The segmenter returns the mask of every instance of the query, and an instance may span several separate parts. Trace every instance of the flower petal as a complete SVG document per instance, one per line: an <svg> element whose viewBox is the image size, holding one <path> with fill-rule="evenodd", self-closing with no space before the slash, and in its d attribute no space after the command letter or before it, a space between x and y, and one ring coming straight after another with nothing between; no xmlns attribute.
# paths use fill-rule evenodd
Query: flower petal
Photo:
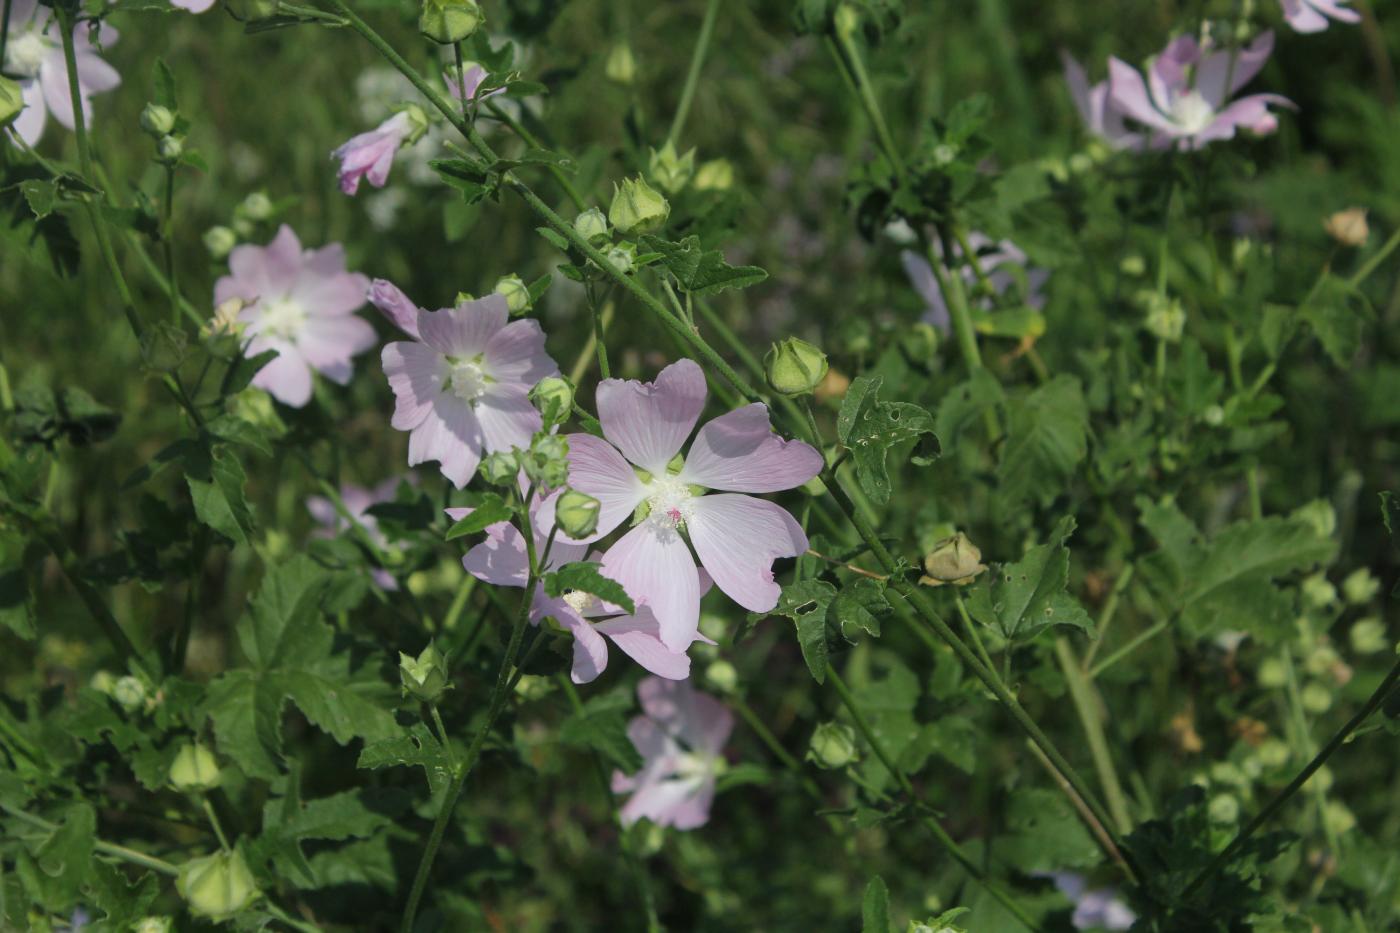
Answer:
<svg viewBox="0 0 1400 933"><path fill-rule="evenodd" d="M542 428L541 414L531 404L525 391L517 386L499 383L492 386L478 401L475 412L480 423L486 449L492 452L500 451L508 452L513 448L529 449L534 434Z"/></svg>
<svg viewBox="0 0 1400 933"><path fill-rule="evenodd" d="M486 528L487 538L472 548L463 556L462 565L466 571L486 583L501 586L524 587L528 581L528 559L523 536L510 522L499 522ZM455 521L471 513L470 508L459 511L449 509L449 515Z"/></svg>
<svg viewBox="0 0 1400 933"><path fill-rule="evenodd" d="M418 320L421 339L442 354L450 356L474 356L484 353L491 338L505 325L508 315L507 303L503 295L493 294L483 298L461 303L454 308L420 313Z"/></svg>
<svg viewBox="0 0 1400 933"><path fill-rule="evenodd" d="M374 279L371 283L368 297L371 302L398 328L415 339L419 339L418 318L421 309L408 298L405 293L392 283L384 279Z"/></svg>
<svg viewBox="0 0 1400 933"><path fill-rule="evenodd" d="M691 447L680 475L682 481L720 490L762 493L780 491L800 486L820 473L824 463L821 453L808 444L797 440L785 440L772 432L767 405L754 402L712 420L700 429Z"/></svg>
<svg viewBox="0 0 1400 933"><path fill-rule="evenodd" d="M781 588L773 579L772 564L775 558L800 556L808 547L806 535L788 512L771 502L737 494L721 494L694 499L688 529L697 554L719 589L744 608L757 612L770 611L777 603Z"/></svg>
<svg viewBox="0 0 1400 933"><path fill-rule="evenodd" d="M635 603L648 605L658 621L662 640L672 651L685 651L698 633L699 603L699 586L697 569L685 541L673 530L661 531L649 523L643 523L628 532L605 553L601 564L605 575L621 584Z"/></svg>
<svg viewBox="0 0 1400 933"><path fill-rule="evenodd" d="M438 460L442 474L458 488L463 487L476 471L481 456L482 438L480 426L469 405L441 395L431 406L425 418L410 433L408 460L410 466L433 460Z"/></svg>
<svg viewBox="0 0 1400 933"><path fill-rule="evenodd" d="M637 685L638 697L646 716L660 724L667 733L678 738L693 750L700 750L717 753L722 749L733 728L733 716L725 706L714 698L698 691L689 683L646 678Z"/></svg>
<svg viewBox="0 0 1400 933"><path fill-rule="evenodd" d="M443 361L439 353L426 345L413 342L395 342L385 346L381 353L382 366L396 400L396 408L390 424L397 430L412 430L422 423L437 398L442 395Z"/></svg>
<svg viewBox="0 0 1400 933"><path fill-rule="evenodd" d="M1271 31L1266 31L1258 36L1254 42L1232 54L1229 50L1220 50L1207 55L1196 69L1195 88L1215 110L1219 110L1232 95L1250 81L1263 67L1273 50L1273 35Z"/></svg>
<svg viewBox="0 0 1400 933"><path fill-rule="evenodd" d="M645 489L633 469L612 445L600 438L585 434L571 434L566 437L569 444L569 486L600 501L599 520L594 534L582 540L596 540L610 532L630 516L645 496Z"/></svg>
<svg viewBox="0 0 1400 933"><path fill-rule="evenodd" d="M1142 75L1128 64L1116 58L1109 58L1110 103L1125 115L1141 123L1175 136L1179 130L1150 101Z"/></svg>
<svg viewBox="0 0 1400 933"><path fill-rule="evenodd" d="M653 383L613 379L603 380L596 390L596 404L604 435L633 463L655 474L660 474L679 451L692 430L705 403L707 389L703 372L693 360L682 359L664 368Z"/></svg>
<svg viewBox="0 0 1400 933"><path fill-rule="evenodd" d="M537 321L526 319L509 323L494 334L485 346L485 365L490 375L500 381L518 383L528 389L545 377L558 374L559 370L555 362L545 350L545 336Z"/></svg>
<svg viewBox="0 0 1400 933"><path fill-rule="evenodd" d="M310 400L312 393L312 383L311 370L306 360L295 347L279 340L274 348L279 355L259 370L252 380L252 385L265 390L282 403L295 408L304 407ZM257 342L249 344L249 356L268 348L264 346L253 352Z"/></svg>
<svg viewBox="0 0 1400 933"><path fill-rule="evenodd" d="M377 340L373 327L361 318L353 316L314 317L308 319L297 341L298 348L312 367L342 385L347 383L351 372L350 359L371 347Z"/></svg>
<svg viewBox="0 0 1400 933"><path fill-rule="evenodd" d="M659 625L650 610L644 606L633 616L626 616L597 623L592 626L595 631L607 636L627 655L652 674L672 680L684 680L690 675L691 661L687 653L671 651L660 639Z"/></svg>

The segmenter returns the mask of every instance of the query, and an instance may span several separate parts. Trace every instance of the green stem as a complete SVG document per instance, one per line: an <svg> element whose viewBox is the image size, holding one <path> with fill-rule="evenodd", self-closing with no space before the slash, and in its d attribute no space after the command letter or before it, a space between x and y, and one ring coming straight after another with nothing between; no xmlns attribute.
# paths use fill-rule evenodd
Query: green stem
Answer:
<svg viewBox="0 0 1400 933"><path fill-rule="evenodd" d="M721 0L708 0L699 35L694 48L683 88L671 126L667 141L674 145L678 139L686 121L698 83L699 78L710 44Z"/></svg>
<svg viewBox="0 0 1400 933"><path fill-rule="evenodd" d="M860 100L875 131L878 142L895 172L896 178L902 183L905 177L905 168L885 120L858 47L853 39L853 30L845 29L838 25L834 29L836 42L844 58Z"/></svg>
<svg viewBox="0 0 1400 933"><path fill-rule="evenodd" d="M175 175L175 165L168 162L165 166L165 179L164 198L162 206L162 229L161 236L171 310L171 324L178 325L180 318L181 304L179 294L177 272L174 256L172 228Z"/></svg>
<svg viewBox="0 0 1400 933"><path fill-rule="evenodd" d="M465 574L462 582L455 593L453 599L444 618L442 626L443 631L450 631L455 628L463 610L473 591L477 582L477 578L470 574Z"/></svg>
<svg viewBox="0 0 1400 933"><path fill-rule="evenodd" d="M1273 817L1282 807L1356 730L1373 713L1380 708L1400 681L1400 662L1397 662L1361 708L1328 742L1284 789L1278 793L1192 881L1182 892L1183 900L1198 890L1208 880L1226 865L1256 831Z"/></svg>
<svg viewBox="0 0 1400 933"><path fill-rule="evenodd" d="M1400 246L1400 228L1397 228L1379 250L1367 259L1348 281L1348 285L1355 288L1364 282L1396 248Z"/></svg>
<svg viewBox="0 0 1400 933"><path fill-rule="evenodd" d="M488 97L485 102L486 107L494 117L506 126L531 148L548 148L519 121ZM546 166L547 171L552 175L576 208L582 211L587 209L587 202L563 169L557 165L551 163Z"/></svg>
<svg viewBox="0 0 1400 933"><path fill-rule="evenodd" d="M30 530L46 544L57 560L63 574L116 650L122 664L134 664L145 670L137 648L95 589L77 574L77 558L55 529L25 521L21 515L21 523L30 526Z"/></svg>
<svg viewBox="0 0 1400 933"><path fill-rule="evenodd" d="M1102 661L1090 668L1087 675L1091 681L1096 678L1104 671L1135 650L1142 644L1154 637L1166 629L1172 621L1170 617L1156 623L1136 636L1121 648L1114 652Z"/></svg>
<svg viewBox="0 0 1400 933"><path fill-rule="evenodd" d="M600 376L605 380L611 378L610 371L604 337L603 316L597 305L596 298L590 284L587 297L593 331L593 342L597 357Z"/></svg>
<svg viewBox="0 0 1400 933"><path fill-rule="evenodd" d="M99 840L94 840L94 850L172 877L179 875L179 869L176 865L129 848ZM0 808L12 816L37 828L52 832L61 828L56 824L4 803L0 803Z"/></svg>
<svg viewBox="0 0 1400 933"><path fill-rule="evenodd" d="M1132 821L1124 794L1113 763L1105 736L1103 719L1100 713L1100 699L1066 637L1057 637L1055 643L1056 656L1067 683L1071 699L1084 732L1098 777L1106 798L1107 805L1119 832L1126 834L1132 830Z"/></svg>
<svg viewBox="0 0 1400 933"><path fill-rule="evenodd" d="M202 809L206 816L223 851L228 852L232 851L230 844L208 796L201 794L201 803Z"/></svg>
<svg viewBox="0 0 1400 933"><path fill-rule="evenodd" d="M1135 570L1134 565L1130 563L1124 566L1108 595L1105 601L1095 628L1095 636L1083 660L1083 667L1087 670L1092 667L1093 661L1101 647L1106 633L1115 616L1119 600L1134 576Z"/></svg>
<svg viewBox="0 0 1400 933"><path fill-rule="evenodd" d="M590 361L597 357L602 364L604 354L595 353L597 343L599 345L601 335L605 334L613 319L616 306L615 302L609 300L603 307L599 319L595 319L593 331L587 337L569 373L570 381L576 386L580 383L588 368Z"/></svg>

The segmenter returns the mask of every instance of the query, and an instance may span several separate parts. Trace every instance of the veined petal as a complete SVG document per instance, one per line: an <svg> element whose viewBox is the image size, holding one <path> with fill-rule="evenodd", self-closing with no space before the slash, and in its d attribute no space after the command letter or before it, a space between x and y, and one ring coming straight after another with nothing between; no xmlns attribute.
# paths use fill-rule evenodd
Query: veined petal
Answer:
<svg viewBox="0 0 1400 933"><path fill-rule="evenodd" d="M431 406L425 418L410 433L408 460L410 466L433 460L439 461L441 473L459 489L475 474L480 461L482 442L481 429L470 406L457 400L440 396Z"/></svg>
<svg viewBox="0 0 1400 933"><path fill-rule="evenodd" d="M693 360L682 359L664 368L652 384L631 380L607 379L599 384L596 394L598 412L604 435L633 463L655 474L661 474L680 449L693 429L705 402L707 389L703 372Z"/></svg>
<svg viewBox="0 0 1400 933"><path fill-rule="evenodd" d="M788 512L772 502L736 494L702 496L692 501L692 515L688 523L691 540L702 563L720 590L746 609L757 612L770 611L777 603L782 588L773 580L772 563L776 558L797 556L805 552L808 546L806 535Z"/></svg>
<svg viewBox="0 0 1400 933"><path fill-rule="evenodd" d="M781 491L799 486L816 476L825 465L821 453L805 442L784 440L772 431L767 405L752 403L714 419L699 430L679 477L685 482L719 490L760 493Z"/></svg>
<svg viewBox="0 0 1400 933"><path fill-rule="evenodd" d="M618 540L604 555L602 565L605 575L621 584L635 603L647 605L658 620L662 642L673 651L686 651L698 632L699 604L699 586L697 569L686 543L674 530L660 530L648 523L642 523Z"/></svg>
<svg viewBox="0 0 1400 933"><path fill-rule="evenodd" d="M1112 105L1125 115L1143 124L1172 135L1177 135L1177 127L1156 108L1149 97L1142 75L1128 64L1116 58L1109 58L1110 92L1109 99Z"/></svg>
<svg viewBox="0 0 1400 933"><path fill-rule="evenodd" d="M408 298L405 293L392 283L384 279L374 279L371 283L368 298L397 328L415 339L419 339L418 318L421 309Z"/></svg>
<svg viewBox="0 0 1400 933"><path fill-rule="evenodd" d="M421 339L444 355L471 357L484 353L491 337L504 327L508 316L508 308L504 297L495 294L479 299L462 303L454 308L422 313L417 317Z"/></svg>
<svg viewBox="0 0 1400 933"><path fill-rule="evenodd" d="M253 376L252 385L264 389L284 404L297 408L303 407L309 402L312 392L312 381L311 370L306 360L296 348L279 340L276 347L278 355ZM250 344L250 354L253 348Z"/></svg>
<svg viewBox="0 0 1400 933"><path fill-rule="evenodd" d="M381 353L382 366L396 400L396 408L390 424L397 430L412 430L421 424L442 391L443 360L439 353L426 345L414 342L401 341L386 345Z"/></svg>
<svg viewBox="0 0 1400 933"><path fill-rule="evenodd" d="M596 540L607 534L632 515L645 496L645 489L633 469L616 449L605 440L590 435L578 433L568 435L569 451L569 486L600 501L598 525L593 535L581 540Z"/></svg>
<svg viewBox="0 0 1400 933"><path fill-rule="evenodd" d="M611 619L593 624L593 629L609 638L626 654L650 673L672 680L685 680L690 674L691 660L686 652L673 652L661 641L659 625L654 616L647 607L642 606L636 615Z"/></svg>
<svg viewBox="0 0 1400 933"><path fill-rule="evenodd" d="M516 385L498 383L491 386L478 401L475 411L481 427L486 449L491 452L502 451L507 452L514 448L528 449L534 434L542 427L542 418L530 402L525 391Z"/></svg>
<svg viewBox="0 0 1400 933"><path fill-rule="evenodd" d="M492 336L485 347L485 366L493 377L504 382L517 383L528 389L545 377L558 374L558 366L545 350L545 336L537 321L526 319L508 323Z"/></svg>

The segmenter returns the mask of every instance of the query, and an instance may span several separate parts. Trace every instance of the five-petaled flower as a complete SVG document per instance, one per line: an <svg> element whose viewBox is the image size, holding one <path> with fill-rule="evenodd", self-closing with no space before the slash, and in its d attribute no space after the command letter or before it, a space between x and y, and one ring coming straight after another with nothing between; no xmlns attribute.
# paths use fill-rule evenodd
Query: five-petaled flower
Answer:
<svg viewBox="0 0 1400 933"><path fill-rule="evenodd" d="M700 577L689 544L718 588L746 609L762 613L775 607L781 589L773 579L772 564L776 558L797 556L807 551L807 535L787 511L773 503L737 493L771 493L800 486L818 474L824 464L820 452L804 442L784 440L772 432L766 405L753 403L712 420L700 429L683 463L675 463L704 406L707 392L703 372L693 360L683 359L663 369L653 384L607 378L597 386L596 402L604 439L585 434L569 434L569 485L602 503L594 541L635 515L638 523L604 553L602 567L633 599L646 604L659 621L662 641L673 651L685 651L698 631Z"/></svg>
<svg viewBox="0 0 1400 933"><path fill-rule="evenodd" d="M412 104L387 119L375 129L355 136L332 152L331 157L340 160L339 185L342 193L355 196L362 178L367 178L371 185L382 188L386 184L395 156L401 147L414 143L426 132L428 121L422 109Z"/></svg>
<svg viewBox="0 0 1400 933"><path fill-rule="evenodd" d="M40 7L36 0L13 0L9 6L9 29L4 48L3 72L17 79L25 107L11 127L21 140L32 147L40 140L49 113L61 125L71 130L75 125L71 91L62 45L60 26L49 7ZM90 96L115 89L122 82L119 73L97 55L98 49L110 47L118 38L117 30L104 23L93 33L85 23L74 27L75 61L84 120L91 121Z"/></svg>
<svg viewBox="0 0 1400 933"><path fill-rule="evenodd" d="M350 531L350 519L360 527L372 543L383 552L390 546L374 515L367 513L376 504L392 501L403 478L394 476L370 488L344 483L339 490L341 502L349 516L349 520L341 514L336 505L329 497L317 495L308 497L305 504L309 513L320 527L312 535L319 538L333 538ZM399 590L398 582L387 569L375 567L371 572L372 579L382 589L390 592ZM410 473L406 480L413 483L414 477Z"/></svg>
<svg viewBox="0 0 1400 933"><path fill-rule="evenodd" d="M382 351L382 366L397 400L391 423L395 429L410 432L408 465L437 460L442 474L460 489L475 473L483 451L493 452L527 448L543 422L527 395L539 380L558 374L557 366L544 349L545 337L537 322L528 318L510 322L506 299L498 294L460 303L454 308L430 311L415 306L401 291L389 283L378 279L370 290L370 300L414 341L389 343Z"/></svg>
<svg viewBox="0 0 1400 933"><path fill-rule="evenodd" d="M362 274L347 272L343 247L335 242L319 249L304 249L292 229L284 224L268 246L240 245L229 254L230 274L217 280L213 299L216 306L236 297L246 302L238 317L249 339L244 353L251 358L272 348L279 355L257 372L252 382L289 406L302 407L311 399L313 370L344 386L352 374L352 358L373 346L377 339L373 327L353 313L365 303L369 280Z"/></svg>
<svg viewBox="0 0 1400 933"><path fill-rule="evenodd" d="M1314 33L1326 30L1330 20L1352 24L1359 22L1362 18L1359 12L1345 5L1349 0L1281 0L1285 19L1294 30L1300 33Z"/></svg>
<svg viewBox="0 0 1400 933"><path fill-rule="evenodd" d="M1065 51L1062 58L1066 81L1076 108L1087 130L1094 136L1116 149L1140 149L1143 145L1142 135L1126 129L1123 115L1110 101L1110 82L1105 80L1091 86L1088 82L1087 75L1082 65Z"/></svg>
<svg viewBox="0 0 1400 933"><path fill-rule="evenodd" d="M644 760L642 770L631 776L614 771L612 782L613 793L632 793L619 814L625 827L645 818L658 825L688 831L708 822L717 777L728 765L721 752L733 728L733 715L713 697L695 691L688 682L667 681L652 677L640 681L637 690L644 714L631 720L627 735Z"/></svg>
<svg viewBox="0 0 1400 933"><path fill-rule="evenodd" d="M1151 143L1156 148L1198 149L1211 142L1233 138L1238 128L1263 136L1277 129L1277 120L1268 106L1292 107L1292 102L1276 94L1253 94L1231 101L1231 97L1260 71L1273 49L1273 33L1264 32L1249 46L1235 50L1221 49L1206 51L1193 37L1183 36L1173 40L1151 65L1145 82L1142 73L1115 57L1109 60L1111 105L1152 132Z"/></svg>
<svg viewBox="0 0 1400 933"><path fill-rule="evenodd" d="M1012 268L1023 269L1025 290L1024 304L1038 310L1046 301L1040 289L1049 278L1049 270L1027 267L1028 256L1009 240L993 241L984 234L974 231L968 235L968 244L972 249L978 265L996 295L984 295L974 301L973 305L989 311L994 307L998 297L1019 281ZM951 328L950 313L930 262L914 250L903 250L900 257L906 274L915 290L925 302L924 321L946 332ZM979 284L977 275L970 263L959 261L957 270L949 270L944 264L945 274L957 274L969 292ZM935 239L934 249L941 261L943 254L942 245ZM955 255L962 260L961 248L954 246Z"/></svg>
<svg viewBox="0 0 1400 933"><path fill-rule="evenodd" d="M549 616L574 637L572 680L580 684L591 682L604 672L608 661L607 639L651 673L676 681L690 676L690 659L684 650L673 652L661 640L657 619L645 605L638 605L635 615L628 615L620 608L603 602L590 594L577 591L550 598L539 583L532 597L531 622L536 625ZM528 581L528 559L524 538L513 523L503 522L488 526L485 540L471 549L463 558L463 568L482 581L497 586L524 587ZM544 555L553 520L554 506L562 490L555 490L545 495L535 494L529 508L537 555ZM589 545L555 540L549 550L541 571L556 570L566 564L585 559ZM453 508L446 511L455 522L471 513L471 508ZM694 639L713 643L699 635Z"/></svg>

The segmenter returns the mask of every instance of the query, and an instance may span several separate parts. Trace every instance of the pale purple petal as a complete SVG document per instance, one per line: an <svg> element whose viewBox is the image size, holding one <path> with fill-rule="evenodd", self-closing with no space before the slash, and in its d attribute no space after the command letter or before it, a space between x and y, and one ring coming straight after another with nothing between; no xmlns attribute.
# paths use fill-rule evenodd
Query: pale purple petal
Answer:
<svg viewBox="0 0 1400 933"><path fill-rule="evenodd" d="M279 401L291 407L300 408L309 402L312 392L312 379L309 365L296 348L284 342L273 348L278 350L278 355L259 370L252 380L252 385L268 392ZM249 345L249 355L253 356L267 347L254 351L256 340Z"/></svg>
<svg viewBox="0 0 1400 933"><path fill-rule="evenodd" d="M475 412L480 424L486 450L493 452L508 452L514 448L528 449L534 434L542 428L542 419L537 409L531 404L525 391L517 386L504 383L498 383L489 387L485 394L480 397Z"/></svg>
<svg viewBox="0 0 1400 933"><path fill-rule="evenodd" d="M311 316L297 344L304 357L312 367L342 385L347 383L351 372L351 358L373 346L377 339L373 328L363 319L356 317L323 317Z"/></svg>
<svg viewBox="0 0 1400 933"><path fill-rule="evenodd" d="M519 383L529 388L548 376L558 375L558 366L545 350L545 336L537 321L526 319L509 323L491 336L485 348L485 364L492 376L500 380Z"/></svg>
<svg viewBox="0 0 1400 933"><path fill-rule="evenodd" d="M199 14L205 12L213 6L216 0L171 0L172 5L176 7L187 11L194 14Z"/></svg>
<svg viewBox="0 0 1400 933"><path fill-rule="evenodd" d="M747 610L758 612L770 611L777 603L781 588L773 579L772 564L776 558L801 556L808 548L807 536L787 511L771 502L737 494L720 494L693 499L688 529L697 554L721 591Z"/></svg>
<svg viewBox="0 0 1400 933"><path fill-rule="evenodd" d="M420 313L418 323L421 340L443 355L452 356L474 356L484 353L491 337L505 326L508 316L508 306L505 298L497 293L482 298L461 303L454 308Z"/></svg>
<svg viewBox="0 0 1400 933"><path fill-rule="evenodd" d="M733 716L725 706L714 698L697 690L689 683L646 678L637 685L638 698L647 717L661 725L667 734L680 739L691 749L717 753L722 750L733 728Z"/></svg>
<svg viewBox="0 0 1400 933"><path fill-rule="evenodd" d="M614 379L603 380L596 390L596 404L604 435L633 463L657 475L663 474L668 463L679 451L693 428L704 405L707 389L703 372L693 360L682 359L664 368L653 383Z"/></svg>
<svg viewBox="0 0 1400 933"><path fill-rule="evenodd" d="M698 631L699 607L699 582L695 563L685 542L673 529L659 529L649 523L642 523L618 540L604 555L602 566L606 575L620 583L634 602L648 605L659 622L662 641L673 651L685 651Z"/></svg>
<svg viewBox="0 0 1400 933"><path fill-rule="evenodd" d="M1126 63L1116 58L1109 58L1110 101L1127 116L1139 122L1171 135L1177 134L1178 128L1159 111L1150 100L1141 74Z"/></svg>
<svg viewBox="0 0 1400 933"><path fill-rule="evenodd" d="M1267 30L1248 46L1238 50L1233 54L1228 50L1215 51L1205 57L1198 66L1195 77L1195 87L1214 109L1220 109L1228 98L1251 80L1263 67L1273 50L1273 33ZM1227 88L1227 75L1230 83Z"/></svg>
<svg viewBox="0 0 1400 933"><path fill-rule="evenodd" d="M47 110L43 98L43 92L40 82L32 79L19 82L24 108L11 126L12 130L28 145L32 147L37 144L42 136L47 114Z"/></svg>
<svg viewBox="0 0 1400 933"><path fill-rule="evenodd" d="M571 680L577 684L589 683L597 678L606 668L608 661L608 651L606 641L602 635L585 620L571 613L554 616L574 635L573 657L571 672Z"/></svg>
<svg viewBox="0 0 1400 933"><path fill-rule="evenodd" d="M821 453L805 442L784 440L772 431L767 406L761 403L753 403L714 419L700 429L686 458L680 477L684 482L720 490L761 493L775 492L800 486L820 473L824 463Z"/></svg>
<svg viewBox="0 0 1400 933"><path fill-rule="evenodd" d="M501 522L488 526L486 539L470 549L461 561L466 571L484 582L501 586L524 587L528 581L529 564L523 536L510 522ZM448 515L456 521L471 513L471 509L448 510Z"/></svg>
<svg viewBox="0 0 1400 933"><path fill-rule="evenodd" d="M635 509L645 499L645 489L633 469L613 446L600 438L585 434L569 434L567 438L569 445L569 486L598 500L600 505L597 530L585 540L595 540L607 534L632 515Z"/></svg>
<svg viewBox="0 0 1400 933"><path fill-rule="evenodd" d="M660 639L659 625L647 607L642 606L635 616L626 616L596 623L593 628L609 638L626 654L646 670L661 677L673 680L682 680L688 677L691 669L691 661L687 653L671 651Z"/></svg>
<svg viewBox="0 0 1400 933"><path fill-rule="evenodd" d="M932 267L928 260L909 249L900 252L901 263L912 286L922 299L926 306L924 320L944 331L949 330L951 320L949 312L940 290Z"/></svg>
<svg viewBox="0 0 1400 933"><path fill-rule="evenodd" d="M431 407L423 421L411 431L408 456L409 466L433 460L438 460L442 474L458 488L464 486L479 466L482 437L480 427L470 406L453 398L440 396Z"/></svg>
<svg viewBox="0 0 1400 933"><path fill-rule="evenodd" d="M371 283L368 298L397 328L415 339L419 339L418 318L421 309L415 304L394 284L384 279L374 279Z"/></svg>
<svg viewBox="0 0 1400 933"><path fill-rule="evenodd" d="M422 423L432 406L442 393L443 365L441 356L434 350L422 344L409 342L395 342L385 346L381 354L382 365L396 400L396 408L390 424L397 430L412 430Z"/></svg>

